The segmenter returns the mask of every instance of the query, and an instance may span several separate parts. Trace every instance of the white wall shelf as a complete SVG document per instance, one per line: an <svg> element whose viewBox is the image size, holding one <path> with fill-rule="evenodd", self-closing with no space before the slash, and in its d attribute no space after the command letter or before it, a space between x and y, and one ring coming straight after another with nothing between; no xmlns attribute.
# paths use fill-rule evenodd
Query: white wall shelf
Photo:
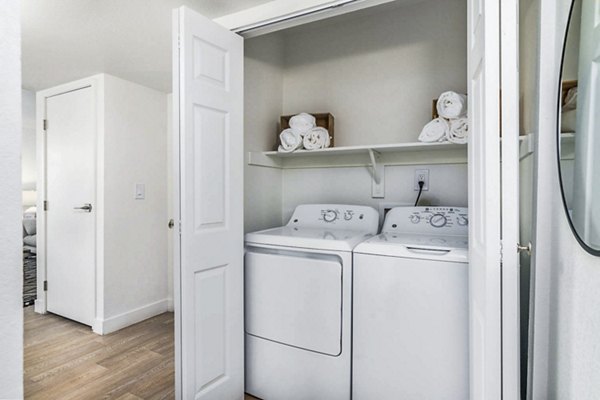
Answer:
<svg viewBox="0 0 600 400"><path fill-rule="evenodd" d="M284 169L297 168L356 167L365 166L375 166L372 164L391 165L447 164L467 163L467 144L441 143L418 143L409 143L336 147L326 149L309 151L305 150L299 150L292 153L281 153L276 151L258 152L249 152L248 157L248 164L250 165Z"/></svg>

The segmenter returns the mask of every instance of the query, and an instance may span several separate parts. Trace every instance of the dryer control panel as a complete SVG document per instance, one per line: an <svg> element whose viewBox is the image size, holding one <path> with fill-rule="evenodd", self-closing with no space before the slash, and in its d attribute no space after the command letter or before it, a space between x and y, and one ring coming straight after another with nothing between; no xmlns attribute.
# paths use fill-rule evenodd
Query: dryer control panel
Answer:
<svg viewBox="0 0 600 400"><path fill-rule="evenodd" d="M389 233L393 232L398 233L433 234L462 235L468 235L468 209L460 207L449 207L428 206L424 207L396 207L389 211L385 218L382 232Z"/></svg>
<svg viewBox="0 0 600 400"><path fill-rule="evenodd" d="M311 204L297 206L290 220L287 225L302 228L325 228L345 230L359 230L377 233L379 214L374 208L366 206L331 204Z"/></svg>

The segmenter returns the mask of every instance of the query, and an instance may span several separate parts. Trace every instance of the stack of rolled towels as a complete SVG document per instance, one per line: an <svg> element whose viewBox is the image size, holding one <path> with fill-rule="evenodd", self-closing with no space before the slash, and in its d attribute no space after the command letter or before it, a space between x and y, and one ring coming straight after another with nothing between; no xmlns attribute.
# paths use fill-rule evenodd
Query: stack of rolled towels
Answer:
<svg viewBox="0 0 600 400"><path fill-rule="evenodd" d="M313 150L326 148L330 146L330 138L328 130L324 128L316 126L316 120L314 116L306 113L301 113L290 118L289 123L289 128L283 130L280 134L280 144L278 150L280 152L291 152L302 149Z"/></svg>
<svg viewBox="0 0 600 400"><path fill-rule="evenodd" d="M441 94L438 99L436 108L439 117L434 119L424 126L418 140L424 142L449 142L461 144L467 143L468 139L467 98L466 96L452 91L448 91Z"/></svg>

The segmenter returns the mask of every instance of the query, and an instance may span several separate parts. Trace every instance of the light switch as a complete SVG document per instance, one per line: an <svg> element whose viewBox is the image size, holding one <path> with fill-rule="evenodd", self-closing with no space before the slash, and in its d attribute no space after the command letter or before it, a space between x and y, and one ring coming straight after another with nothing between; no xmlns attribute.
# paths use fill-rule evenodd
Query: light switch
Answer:
<svg viewBox="0 0 600 400"><path fill-rule="evenodd" d="M145 184L141 183L136 183L135 186L135 199L137 200L141 200L145 199Z"/></svg>

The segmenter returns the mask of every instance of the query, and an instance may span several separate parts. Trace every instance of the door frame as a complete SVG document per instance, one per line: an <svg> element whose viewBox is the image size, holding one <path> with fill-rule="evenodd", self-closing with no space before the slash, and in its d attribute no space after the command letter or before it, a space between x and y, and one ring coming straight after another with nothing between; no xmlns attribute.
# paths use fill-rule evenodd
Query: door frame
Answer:
<svg viewBox="0 0 600 400"><path fill-rule="evenodd" d="M242 36L249 38L327 18L394 1L395 0L367 0L349 4L343 7L331 8L322 12L315 13L305 12L322 5L330 5L344 1L304 0L291 5L287 0L278 0L217 18L214 21L233 31L242 31L247 27L257 27ZM175 117L179 115L174 100L173 111L173 161L174 165L173 204L173 215L177 216L173 233L174 247L173 258L175 317L176 324L175 341L180 340L179 324L176 322L181 318L178 302L180 298L180 272L179 209L180 194L179 181L179 120ZM515 41L518 46L518 14L511 13L518 10L518 0L512 0L508 8L499 17L497 36L503 33L503 40ZM491 370L486 372L486 379L498 382L496 396L501 399L502 375L503 367L501 357L502 350L499 345L493 352L495 359L499 361ZM518 349L519 337L505 339L509 348L503 353L508 356L511 366L515 364L515 348ZM507 376L508 380L504 385L508 397L512 397L518 390L518 376ZM504 61L499 47L497 56L500 62L506 62L505 67L510 67L511 63L518 62L517 53L506 47L505 52L509 59ZM518 70L506 75L509 79L507 85L512 95L518 85ZM494 339L499 344L503 339L503 330L499 327L498 331L483 332L484 337ZM493 300L498 304L496 317L499 322L502 317L501 305L502 299L500 284L500 275L498 275L498 298ZM513 131L519 119L505 118L503 123ZM504 150L514 150L518 161L518 144L515 149L515 138L511 138L511 142ZM181 398L181 376L176 375L176 388L177 398ZM515 277L513 271L504 277L505 283L514 283ZM174 57L173 71L178 80L179 65ZM515 300L505 299L505 308L515 307ZM513 320L508 321L508 331L518 331ZM173 85L173 99L179 97L179 86ZM173 37L173 48L178 49L178 38ZM518 286L505 293L518 293ZM509 248L514 235L507 239L506 244ZM176 363L181 363L180 355L175 353ZM471 359L481 359L480 355L471 355ZM178 28L178 22L175 16L173 26ZM500 250L502 244L499 237L497 245ZM508 105L510 100L506 98L503 103ZM499 117L498 125L500 128L502 122ZM498 267L500 263L500 252L498 258ZM498 92L498 105L501 101ZM514 224L514 213L511 217ZM505 29L501 33L500 28ZM466 0L472 2L477 0Z"/></svg>
<svg viewBox="0 0 600 400"><path fill-rule="evenodd" d="M44 203L47 199L46 162L46 153L47 145L44 122L47 116L46 100L51 97L86 88L91 88L95 112L94 135L96 139L95 182L95 195L93 200L95 224L95 292L94 296L95 308L95 316L92 328L93 332L103 335L102 319L103 313L103 276L101 267L103 263L104 231L103 221L104 209L103 190L104 182L103 178L104 174L103 126L104 122L103 89L103 74L94 76L36 92L36 154L37 188L38 195L36 204L37 214L37 297L35 301L34 312L42 314L47 313L47 296L43 286L47 276L47 256L46 212L44 208Z"/></svg>

